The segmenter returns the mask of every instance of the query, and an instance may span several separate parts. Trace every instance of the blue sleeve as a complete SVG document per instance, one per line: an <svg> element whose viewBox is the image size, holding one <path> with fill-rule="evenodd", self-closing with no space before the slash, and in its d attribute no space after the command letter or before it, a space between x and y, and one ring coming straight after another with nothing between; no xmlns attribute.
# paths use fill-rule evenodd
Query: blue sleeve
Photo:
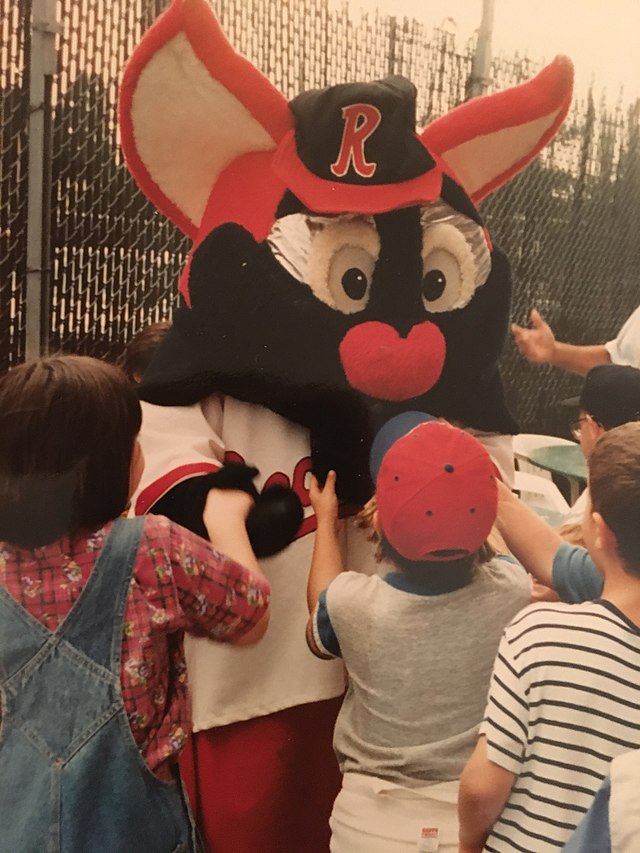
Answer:
<svg viewBox="0 0 640 853"><path fill-rule="evenodd" d="M341 651L338 639L332 626L327 606L326 595L327 591L325 589L320 595L312 619L312 639L317 649L310 648L315 653L320 652L321 657L331 657L329 658L341 657Z"/></svg>
<svg viewBox="0 0 640 853"><path fill-rule="evenodd" d="M603 580L587 550L583 548L563 543L558 549L554 558L552 570L553 584L562 601L569 603L577 603L594 600L600 597L603 587Z"/></svg>
<svg viewBox="0 0 640 853"><path fill-rule="evenodd" d="M562 849L562 853L611 853L611 841L609 820L610 780L607 776L597 792L590 808L567 843Z"/></svg>

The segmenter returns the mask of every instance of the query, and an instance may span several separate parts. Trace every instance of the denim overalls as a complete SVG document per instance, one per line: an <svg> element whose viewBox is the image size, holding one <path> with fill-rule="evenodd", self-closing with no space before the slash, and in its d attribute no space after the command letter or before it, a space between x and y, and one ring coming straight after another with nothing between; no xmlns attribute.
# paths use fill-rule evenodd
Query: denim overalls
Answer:
<svg viewBox="0 0 640 853"><path fill-rule="evenodd" d="M149 771L134 741L124 707L121 686L121 647L125 607L143 523L143 519L117 519L86 585L66 619L53 634L34 619L0 586L0 694L2 698L2 717L0 733L0 852L5 853L166 853L196 850L194 834L179 782L162 782Z"/></svg>

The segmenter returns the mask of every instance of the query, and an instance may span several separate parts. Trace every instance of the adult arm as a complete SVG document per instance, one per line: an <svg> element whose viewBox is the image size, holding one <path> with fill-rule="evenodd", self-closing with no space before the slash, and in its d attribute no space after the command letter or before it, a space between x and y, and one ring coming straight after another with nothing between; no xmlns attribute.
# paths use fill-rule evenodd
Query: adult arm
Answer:
<svg viewBox="0 0 640 853"><path fill-rule="evenodd" d="M494 824L501 813L509 797L516 775L508 770L495 764L488 758L486 736L480 735L476 747L461 776L458 800L458 807L460 839L460 853L481 853L487 838Z"/></svg>
<svg viewBox="0 0 640 853"><path fill-rule="evenodd" d="M532 328L528 329L513 323L511 328L515 343L521 354L531 363L552 365L566 371L584 375L594 366L608 363L612 360L606 345L573 345L557 341L552 330L536 309L532 309L531 314Z"/></svg>

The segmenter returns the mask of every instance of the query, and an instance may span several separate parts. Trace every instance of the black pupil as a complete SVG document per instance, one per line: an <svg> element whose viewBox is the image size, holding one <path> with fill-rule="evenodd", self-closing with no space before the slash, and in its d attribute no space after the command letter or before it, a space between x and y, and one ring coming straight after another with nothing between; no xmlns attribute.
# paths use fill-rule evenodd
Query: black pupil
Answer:
<svg viewBox="0 0 640 853"><path fill-rule="evenodd" d="M423 279L423 295L425 300L430 302L438 299L444 291L446 286L446 278L443 272L437 268L426 273Z"/></svg>
<svg viewBox="0 0 640 853"><path fill-rule="evenodd" d="M367 278L360 268L353 267L345 271L342 277L342 284L345 292L352 300L360 300L366 295L367 287Z"/></svg>

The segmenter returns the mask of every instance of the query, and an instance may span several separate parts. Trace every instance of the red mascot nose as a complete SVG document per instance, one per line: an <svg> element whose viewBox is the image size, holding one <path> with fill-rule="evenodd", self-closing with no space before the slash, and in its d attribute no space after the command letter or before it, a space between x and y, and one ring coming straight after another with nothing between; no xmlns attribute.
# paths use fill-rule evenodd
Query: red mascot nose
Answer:
<svg viewBox="0 0 640 853"><path fill-rule="evenodd" d="M446 349L444 336L438 327L427 321L413 327L406 338L402 338L394 328L384 323L372 321L363 323L350 329L344 337L338 349L347 380L352 387L374 398L391 401L404 401L421 395L430 390L440 377L444 364Z"/></svg>

